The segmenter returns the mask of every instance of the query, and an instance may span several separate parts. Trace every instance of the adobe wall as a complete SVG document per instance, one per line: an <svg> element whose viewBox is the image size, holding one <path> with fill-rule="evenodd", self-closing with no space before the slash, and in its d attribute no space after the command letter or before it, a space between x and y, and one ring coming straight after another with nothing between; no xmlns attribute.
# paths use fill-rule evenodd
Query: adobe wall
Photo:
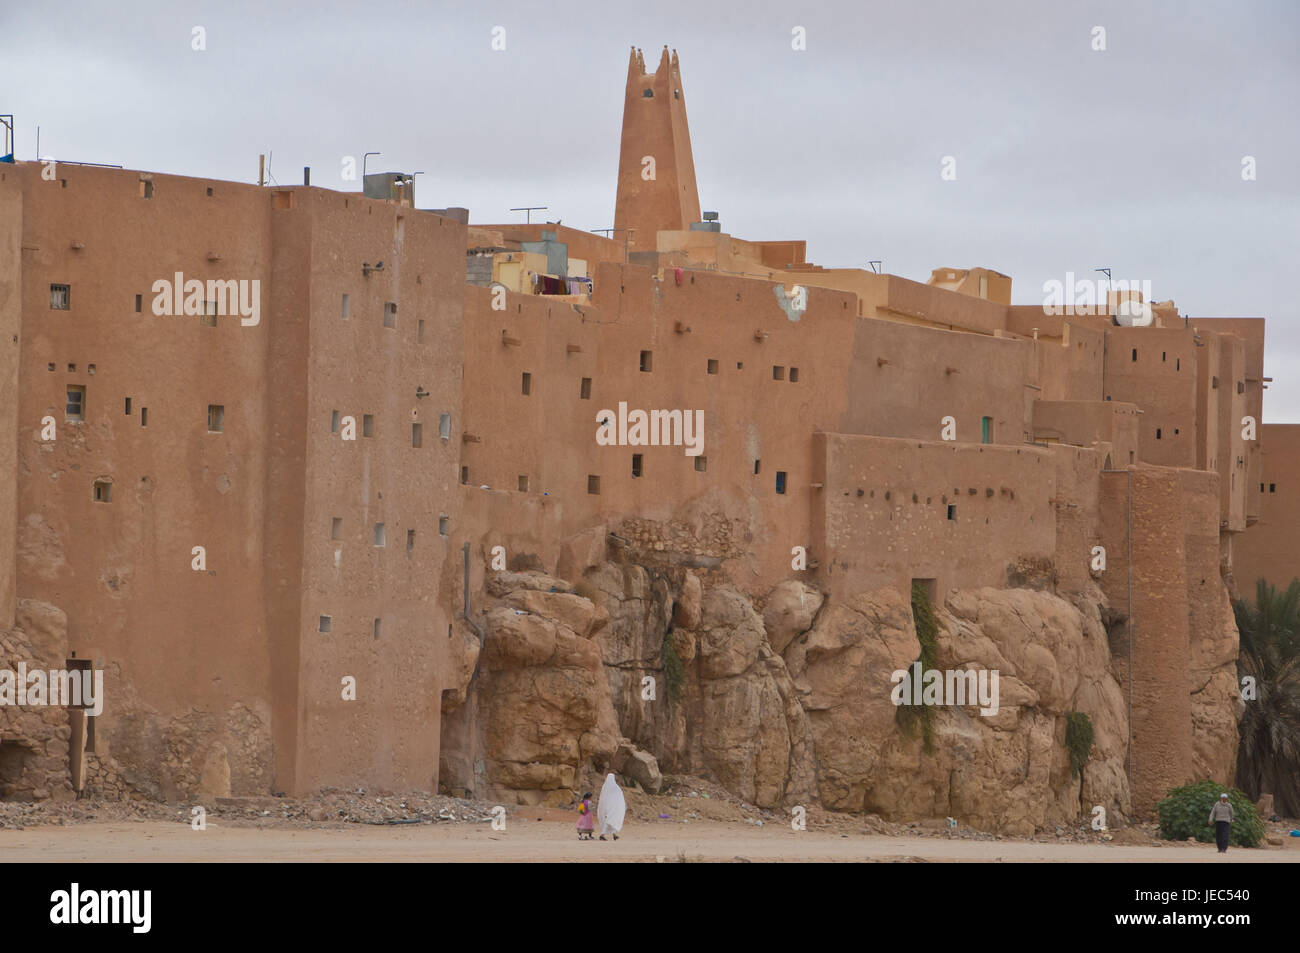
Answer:
<svg viewBox="0 0 1300 953"><path fill-rule="evenodd" d="M506 310L493 312L488 289L466 288L466 442L462 458L471 485L518 492L520 476L527 478L527 492L556 498L566 536L599 524L636 520L628 530L652 546L686 531L692 553L723 558L747 554L729 569L742 587L769 587L789 574L791 547L808 544L813 428L837 428L844 412L855 322L851 296L811 288L806 313L791 322L769 285L704 271L683 273L680 286L671 271L659 278L640 266L606 264L599 267L592 307L530 295L506 295ZM632 409L687 409L704 411L704 461L699 464L680 447L597 446L597 411L617 412L620 401ZM642 455L642 477L632 475L633 454ZM640 371L641 351L650 351L650 371ZM599 477L599 494L588 493L588 476ZM777 472L785 473L785 494L776 493ZM583 377L591 379L590 399L581 397ZM530 373L530 394L523 394L522 374ZM715 524L719 519L729 528L719 537Z"/></svg>
<svg viewBox="0 0 1300 953"><path fill-rule="evenodd" d="M18 498L18 416L22 313L23 241L23 195L12 166L0 165L0 474L6 475L0 482L0 630L7 629L13 620L16 603L16 553Z"/></svg>
<svg viewBox="0 0 1300 953"><path fill-rule="evenodd" d="M1102 368L1105 349L1105 332L1079 323L1062 323L1058 337L1049 337L1041 331L1034 352L1036 362L1034 382L1042 389L1036 392L1039 400L1062 401L1103 401Z"/></svg>
<svg viewBox="0 0 1300 953"><path fill-rule="evenodd" d="M835 431L927 440L940 440L943 416L955 417L957 442L980 442L982 416L994 417L993 443L1020 444L1029 439L1029 409L1036 392L1024 385L1030 380L1031 344L1023 341L910 326L884 320L867 318L857 321L853 347L853 367L842 383L849 393L848 409Z"/></svg>
<svg viewBox="0 0 1300 953"><path fill-rule="evenodd" d="M1245 500L1248 493L1247 441L1243 437L1243 417L1247 414L1248 398L1245 392L1245 348L1242 339L1224 335L1220 340L1218 368L1211 380L1211 392L1216 398L1218 421L1218 471L1220 475L1221 517L1227 530L1240 531L1246 528Z"/></svg>
<svg viewBox="0 0 1300 953"><path fill-rule="evenodd" d="M263 792L271 785L268 652L262 565L265 506L270 212L267 192L246 186L154 174L154 198L142 198L138 174L90 167L60 166L57 182L41 181L37 164L16 167L24 192L24 329L21 352L18 587L25 597L59 605L68 615L68 649L104 668L107 700L97 739L169 797L198 787L205 771L228 780L235 793ZM257 279L263 283L263 314L259 327L242 327L237 317L219 317L217 327L204 327L197 316L154 316L152 283L179 270L189 277ZM65 422L66 386L86 386L85 422ZM50 309L50 283L71 285L71 310ZM225 405L224 433L208 433L208 404ZM59 435L53 443L40 440L40 420L55 416ZM111 480L111 501L92 500L92 483ZM195 546L206 548L206 572L191 569Z"/></svg>
<svg viewBox="0 0 1300 953"><path fill-rule="evenodd" d="M1139 428L1141 446L1139 460L1161 466L1192 467L1196 465L1196 350L1190 330L1147 327L1131 328L1114 327L1107 332L1104 385L1105 399L1136 404L1142 411Z"/></svg>
<svg viewBox="0 0 1300 953"><path fill-rule="evenodd" d="M1111 467L1121 468L1135 462L1138 449L1138 407L1130 403L1098 401L1057 401L1039 400L1033 406L1033 427L1035 440L1054 438L1064 443L1084 447L1100 444L1110 445Z"/></svg>
<svg viewBox="0 0 1300 953"><path fill-rule="evenodd" d="M1032 563L1049 570L1056 548L1053 502L1057 476L1052 451L1035 448L918 441L845 434L815 434L814 451L824 462L824 487L814 499L814 554L820 563L816 579L825 590L845 594L889 587L908 593L912 578L934 578L940 595L952 588L1005 587L1013 573Z"/></svg>
<svg viewBox="0 0 1300 953"><path fill-rule="evenodd" d="M1049 501L1055 512L1055 550L1053 556L1055 591L1062 596L1084 594L1093 599L1099 573L1093 570L1094 547L1102 544L1102 530L1099 513L1102 472L1107 456L1114 457L1117 453L1110 444L1100 443L1094 448L1055 446L1050 449L1056 470L1054 495Z"/></svg>
<svg viewBox="0 0 1300 953"><path fill-rule="evenodd" d="M1112 633L1115 673L1132 704L1131 779L1135 810L1148 811L1172 788L1190 781L1194 772L1190 653L1191 641L1204 635L1199 621L1193 633L1187 600L1195 592L1200 609L1206 606L1200 595L1217 587L1217 475L1202 472L1137 466L1126 473L1104 474L1101 484L1101 539L1107 551L1107 569L1099 579L1112 607L1132 622L1131 657L1127 625ZM1205 576L1207 540L1215 539L1212 557L1213 576ZM1129 553L1132 544L1131 575Z"/></svg>
<svg viewBox="0 0 1300 953"><path fill-rule="evenodd" d="M1263 422L1265 318L1191 318L1192 326L1199 331L1210 331L1215 336L1231 334L1243 341L1245 403L1244 414L1252 415L1258 424ZM1262 445L1259 440L1246 444L1246 483L1253 487L1260 481L1262 470ZM1247 492L1244 504L1245 520L1251 521L1260 517L1259 500Z"/></svg>
<svg viewBox="0 0 1300 953"><path fill-rule="evenodd" d="M1262 460L1260 480L1248 489L1259 512L1259 521L1233 539L1234 572L1239 596L1254 602L1256 581L1262 577L1281 590L1300 575L1300 487L1292 476L1300 471L1300 424L1265 424L1260 429Z"/></svg>
<svg viewBox="0 0 1300 953"><path fill-rule="evenodd" d="M299 788L377 784L396 789L432 789L437 773L440 701L437 687L455 593L439 585L458 524L463 330L462 323L465 227L454 220L316 189L298 189L293 210L273 212L309 236L309 350L306 369L306 464L301 545L303 556L300 673ZM356 420L356 440L346 441L331 429L334 411ZM356 678L356 701L342 699L341 678ZM385 270L363 275L362 263L383 259ZM440 415L449 414L447 439L440 437ZM384 323L387 303L397 306L389 327ZM342 318L342 295L349 295L349 317ZM330 632L319 631L322 615L330 616ZM365 415L372 417L371 436L365 436Z"/></svg>

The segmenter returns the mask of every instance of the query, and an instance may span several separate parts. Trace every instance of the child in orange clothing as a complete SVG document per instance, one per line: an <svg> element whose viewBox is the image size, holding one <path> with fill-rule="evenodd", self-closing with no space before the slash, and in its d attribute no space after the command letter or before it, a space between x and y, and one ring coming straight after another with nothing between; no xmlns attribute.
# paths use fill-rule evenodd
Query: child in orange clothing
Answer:
<svg viewBox="0 0 1300 953"><path fill-rule="evenodd" d="M590 801L592 793L586 791L579 806L579 817L577 828L579 839L591 840L594 829L594 819Z"/></svg>

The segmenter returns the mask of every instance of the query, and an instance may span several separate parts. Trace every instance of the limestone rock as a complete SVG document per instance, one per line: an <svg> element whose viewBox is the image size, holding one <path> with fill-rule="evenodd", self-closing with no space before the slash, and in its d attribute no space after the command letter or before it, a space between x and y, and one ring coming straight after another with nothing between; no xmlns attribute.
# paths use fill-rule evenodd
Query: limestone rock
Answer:
<svg viewBox="0 0 1300 953"><path fill-rule="evenodd" d="M689 572L685 574L680 595L674 607L673 620L675 626L685 629L694 629L698 627L701 619L703 594L701 581L698 576Z"/></svg>
<svg viewBox="0 0 1300 953"><path fill-rule="evenodd" d="M721 678L738 675L746 671L757 660L759 646L764 639L763 623L754 608L742 594L730 587L710 588L704 598L702 623L698 643L700 674L706 678Z"/></svg>
<svg viewBox="0 0 1300 953"><path fill-rule="evenodd" d="M662 789L663 781L656 759L650 754L634 746L625 740L619 747L613 759L615 770L629 777L648 793L657 794Z"/></svg>
<svg viewBox="0 0 1300 953"><path fill-rule="evenodd" d="M782 653L794 638L811 628L813 621L823 602L822 593L798 580L790 580L777 585L768 596L763 613L763 619L768 639L775 652Z"/></svg>

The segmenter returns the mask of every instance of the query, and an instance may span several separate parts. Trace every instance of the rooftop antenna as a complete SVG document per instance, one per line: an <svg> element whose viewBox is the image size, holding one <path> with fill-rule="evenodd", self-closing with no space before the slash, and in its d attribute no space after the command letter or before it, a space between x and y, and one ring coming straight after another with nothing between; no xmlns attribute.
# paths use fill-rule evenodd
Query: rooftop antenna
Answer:
<svg viewBox="0 0 1300 953"><path fill-rule="evenodd" d="M1107 292L1109 292L1109 285L1111 282L1111 268L1095 268L1094 271L1105 275L1107 280ZM1109 300L1109 293L1107 296L1104 313L1108 313L1110 309ZM1102 307L1100 301L1098 303L1098 307Z"/></svg>
<svg viewBox="0 0 1300 953"><path fill-rule="evenodd" d="M883 260L869 260L869 265L874 273L878 274L881 273L881 267L883 263Z"/></svg>
<svg viewBox="0 0 1300 953"><path fill-rule="evenodd" d="M628 233L636 231L634 227L609 227L611 228L592 229L592 233L610 233L618 231L625 231L625 264L628 260L628 243L629 237Z"/></svg>
<svg viewBox="0 0 1300 953"><path fill-rule="evenodd" d="M511 211L518 211L522 210L526 212L526 224L531 224L531 210L548 210L548 207L544 206L534 206L532 207L519 207L508 209Z"/></svg>

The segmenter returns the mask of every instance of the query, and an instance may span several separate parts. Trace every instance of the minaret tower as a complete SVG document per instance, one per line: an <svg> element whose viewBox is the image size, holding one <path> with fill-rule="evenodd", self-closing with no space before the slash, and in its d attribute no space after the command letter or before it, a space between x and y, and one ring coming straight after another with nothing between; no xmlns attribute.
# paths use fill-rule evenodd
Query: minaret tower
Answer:
<svg viewBox="0 0 1300 953"><path fill-rule="evenodd" d="M647 74L641 50L632 48L625 97L615 217L615 227L635 229L627 238L629 249L655 251L657 230L687 230L692 223L700 221L700 208L678 58L665 45L658 67L652 75Z"/></svg>

